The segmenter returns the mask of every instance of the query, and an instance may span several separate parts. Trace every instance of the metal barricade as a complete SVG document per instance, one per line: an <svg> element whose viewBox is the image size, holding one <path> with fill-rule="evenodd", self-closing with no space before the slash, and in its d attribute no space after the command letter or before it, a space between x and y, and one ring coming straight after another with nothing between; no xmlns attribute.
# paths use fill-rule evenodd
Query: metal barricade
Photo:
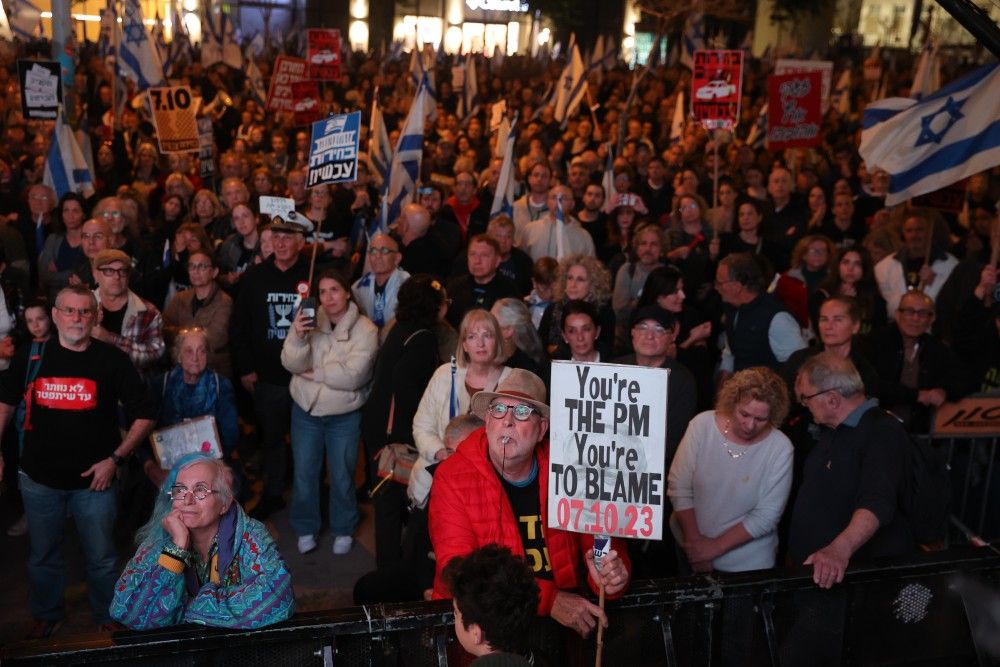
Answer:
<svg viewBox="0 0 1000 667"><path fill-rule="evenodd" d="M604 638L604 665L821 665L990 664L985 645L997 637L996 627L975 631L991 614L990 604L1000 607L1000 558L984 548L922 555L916 561L850 569L844 583L827 592L816 587L806 569L766 571L637 582L627 596L607 605L610 624ZM156 667L163 665L231 665L238 666L323 665L375 666L468 664L454 640L450 602L438 602L348 609L300 615L287 622L257 631L230 631L186 626L142 633L122 632L11 645L0 655L3 665L70 665L99 664ZM565 654L552 664L593 665L594 642L566 631ZM976 591L962 596L957 590Z"/></svg>

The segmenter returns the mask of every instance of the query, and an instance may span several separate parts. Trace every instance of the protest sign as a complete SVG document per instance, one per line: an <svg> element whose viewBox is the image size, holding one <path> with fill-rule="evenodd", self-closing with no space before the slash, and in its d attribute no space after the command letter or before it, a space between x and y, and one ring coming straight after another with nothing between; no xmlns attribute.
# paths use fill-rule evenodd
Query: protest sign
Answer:
<svg viewBox="0 0 1000 667"><path fill-rule="evenodd" d="M822 124L821 99L822 74L817 71L768 76L768 119L767 146L769 150L781 150L792 147L809 147L819 145L821 141L820 129Z"/></svg>
<svg viewBox="0 0 1000 667"><path fill-rule="evenodd" d="M734 127L739 120L742 80L743 52L738 50L699 50L694 52L694 65L692 73L692 84L691 105L693 118L708 129L728 129Z"/></svg>
<svg viewBox="0 0 1000 667"><path fill-rule="evenodd" d="M995 393L971 395L956 402L945 402L935 412L932 435L936 437L975 437L988 438L1000 435L1000 395Z"/></svg>
<svg viewBox="0 0 1000 667"><path fill-rule="evenodd" d="M214 416L207 415L154 431L149 436L160 467L165 470L170 470L178 460L188 454L197 452L216 458L222 458L222 450Z"/></svg>
<svg viewBox="0 0 1000 667"><path fill-rule="evenodd" d="M775 65L774 74L786 74L817 71L822 74L821 113L825 114L828 110L830 105L830 95L832 87L833 61L817 61L790 59L778 59Z"/></svg>
<svg viewBox="0 0 1000 667"><path fill-rule="evenodd" d="M307 29L307 57L309 73L309 78L318 81L323 80L328 81L340 79L341 49L339 29Z"/></svg>
<svg viewBox="0 0 1000 667"><path fill-rule="evenodd" d="M59 62L18 60L18 71L22 97L22 114L25 119L55 120L58 113L58 108L62 100L61 70Z"/></svg>
<svg viewBox="0 0 1000 667"><path fill-rule="evenodd" d="M292 84L306 80L307 65L305 60L282 55L276 57L265 106L269 111L293 111L294 100Z"/></svg>
<svg viewBox="0 0 1000 667"><path fill-rule="evenodd" d="M147 90L160 149L164 153L195 151L200 149L198 129L192 103L191 90L186 86L154 87Z"/></svg>
<svg viewBox="0 0 1000 667"><path fill-rule="evenodd" d="M608 364L553 362L551 371L550 466L548 478L548 527L578 532L626 538L661 539L666 491L665 459L666 411L668 370Z"/></svg>
<svg viewBox="0 0 1000 667"><path fill-rule="evenodd" d="M330 183L347 182L356 180L360 133L361 111L332 116L312 124L311 143L307 179L307 187Z"/></svg>
<svg viewBox="0 0 1000 667"><path fill-rule="evenodd" d="M300 125L307 125L319 119L322 115L320 111L321 96L318 81L299 81L291 84L293 96L293 109L295 124Z"/></svg>
<svg viewBox="0 0 1000 667"><path fill-rule="evenodd" d="M199 144L199 176L203 179L207 180L213 178L215 174L215 145L212 118L200 117L197 121Z"/></svg>

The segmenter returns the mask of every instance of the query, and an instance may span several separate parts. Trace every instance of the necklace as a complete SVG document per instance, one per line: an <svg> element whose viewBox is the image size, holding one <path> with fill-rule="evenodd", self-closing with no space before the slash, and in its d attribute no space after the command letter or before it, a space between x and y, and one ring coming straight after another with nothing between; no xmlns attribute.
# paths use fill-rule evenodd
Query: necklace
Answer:
<svg viewBox="0 0 1000 667"><path fill-rule="evenodd" d="M728 441L727 437L729 433L730 423L728 420L726 426L723 430L723 445L730 458L734 460L738 459L748 453L749 449L737 452L732 449Z"/></svg>

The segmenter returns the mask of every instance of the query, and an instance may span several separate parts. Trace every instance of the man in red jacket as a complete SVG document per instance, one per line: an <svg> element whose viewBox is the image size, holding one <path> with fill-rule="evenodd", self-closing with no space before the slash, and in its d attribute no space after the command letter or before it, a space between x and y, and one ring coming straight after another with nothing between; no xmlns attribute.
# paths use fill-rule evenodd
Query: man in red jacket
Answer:
<svg viewBox="0 0 1000 667"><path fill-rule="evenodd" d="M509 548L515 555L523 556L533 570L540 593L537 615L549 617L585 636L600 623L606 627L607 619L601 608L575 592L585 581L596 594L603 583L608 599L621 595L630 581L630 566L624 544L614 539L611 553L603 559L600 571L594 566L592 537L547 527L548 442L546 438L549 411L544 383L530 371L513 370L493 392L480 391L473 397L472 412L486 421L485 427L473 432L436 471L429 507L429 529L436 557L435 598L450 598L450 593L440 574L450 560L492 543Z"/></svg>

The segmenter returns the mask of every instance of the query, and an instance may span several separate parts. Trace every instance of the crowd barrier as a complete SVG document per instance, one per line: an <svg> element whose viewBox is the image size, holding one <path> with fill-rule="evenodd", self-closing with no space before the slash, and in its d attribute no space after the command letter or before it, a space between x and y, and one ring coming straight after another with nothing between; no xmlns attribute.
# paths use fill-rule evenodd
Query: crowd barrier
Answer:
<svg viewBox="0 0 1000 667"><path fill-rule="evenodd" d="M829 592L816 588L807 569L788 569L636 582L624 598L607 604L610 626L604 636L604 665L619 665L977 665L1000 664L1000 550L968 546L1000 535L999 485L993 484L1000 436L933 438L931 445L951 471L952 525L945 551L923 554L915 560L850 569L844 583ZM230 665L237 667L297 665L376 667L467 664L453 634L450 602L383 605L300 614L288 622L257 631L234 631L187 626L141 633L124 631L8 645L0 654L1 665L71 665L104 664L136 667ZM595 641L565 632L564 651L557 664L593 665Z"/></svg>
<svg viewBox="0 0 1000 667"><path fill-rule="evenodd" d="M990 654L1000 637L1000 558L990 549L965 548L920 556L906 562L851 569L843 584L827 592L816 587L805 569L764 571L746 574L705 576L637 582L624 598L608 604L610 623L604 639L604 665L987 665L998 657ZM2 665L101 665L156 667L161 665L328 666L462 665L463 661L451 630L452 617L448 601L346 609L298 615L286 623L255 631L235 631L186 626L140 633L126 631L9 645L2 654ZM565 655L558 664L593 665L594 641L565 632Z"/></svg>

